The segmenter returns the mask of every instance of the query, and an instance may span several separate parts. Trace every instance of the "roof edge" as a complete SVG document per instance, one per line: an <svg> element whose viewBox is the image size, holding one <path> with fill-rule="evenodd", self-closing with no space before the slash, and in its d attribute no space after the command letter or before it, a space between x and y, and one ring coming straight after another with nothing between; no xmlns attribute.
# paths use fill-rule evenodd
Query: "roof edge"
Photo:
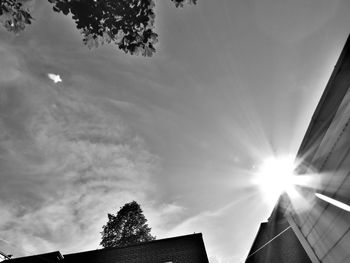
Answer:
<svg viewBox="0 0 350 263"><path fill-rule="evenodd" d="M178 236L167 238L159 239L143 242L138 243L131 245L119 247L115 247L103 248L94 250L82 251L73 253L65 254L64 255L64 256L68 256L73 255L84 253L95 252L103 250L110 250L127 248L145 245L145 244L156 243L166 241L181 239L186 238L201 238L199 239L203 241L203 237L202 233L193 233L195 234L190 234L186 235ZM204 246L204 241L203 244Z"/></svg>
<svg viewBox="0 0 350 263"><path fill-rule="evenodd" d="M350 34L346 41L332 73L324 91L313 115L307 130L297 153L297 157L304 157L309 150L316 135L317 138L323 138L333 119L340 104L348 89L348 86L335 86L337 77L339 77L339 73L341 72L345 59L350 60ZM325 110L325 106L335 102L337 105L336 109L329 114L329 118L326 120L319 120L320 116ZM329 94L332 91L339 96L330 98ZM322 122L322 125L319 124Z"/></svg>

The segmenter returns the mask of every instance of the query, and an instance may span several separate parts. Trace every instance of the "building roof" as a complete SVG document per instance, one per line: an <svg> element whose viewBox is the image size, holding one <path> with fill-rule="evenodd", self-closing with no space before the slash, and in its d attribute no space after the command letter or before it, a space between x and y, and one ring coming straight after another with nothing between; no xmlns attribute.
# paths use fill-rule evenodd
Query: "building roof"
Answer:
<svg viewBox="0 0 350 263"><path fill-rule="evenodd" d="M54 263L63 262L63 257L59 251L54 251L56 252L52 252L43 254L29 256L17 258L11 258L9 262L14 263L33 263L31 262L40 263Z"/></svg>
<svg viewBox="0 0 350 263"><path fill-rule="evenodd" d="M187 262L180 259L191 258L191 262L204 263L208 261L201 233L195 234L175 237L145 242L129 246L117 248L109 248L64 255L65 262L70 263L76 262L93 263L100 263L133 262L151 263L162 262Z"/></svg>
<svg viewBox="0 0 350 263"><path fill-rule="evenodd" d="M13 259L10 260L14 263L68 263L78 263L76 262L93 263L167 263L174 262L209 263L207 256L201 232L200 233L188 235L175 237L144 242L129 246L114 248L107 248L62 255L58 251L49 253Z"/></svg>

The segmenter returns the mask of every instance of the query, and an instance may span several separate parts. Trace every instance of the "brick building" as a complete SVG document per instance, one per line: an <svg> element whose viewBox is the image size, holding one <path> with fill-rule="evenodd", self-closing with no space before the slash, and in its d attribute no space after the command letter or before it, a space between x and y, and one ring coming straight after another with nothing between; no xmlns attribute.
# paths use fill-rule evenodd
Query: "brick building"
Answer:
<svg viewBox="0 0 350 263"><path fill-rule="evenodd" d="M193 234L189 235L156 240L118 248L108 248L63 255L58 251L50 253L37 255L26 257L11 259L10 262L15 263L76 263L80 262L89 263L209 263L207 256L202 236L202 234Z"/></svg>

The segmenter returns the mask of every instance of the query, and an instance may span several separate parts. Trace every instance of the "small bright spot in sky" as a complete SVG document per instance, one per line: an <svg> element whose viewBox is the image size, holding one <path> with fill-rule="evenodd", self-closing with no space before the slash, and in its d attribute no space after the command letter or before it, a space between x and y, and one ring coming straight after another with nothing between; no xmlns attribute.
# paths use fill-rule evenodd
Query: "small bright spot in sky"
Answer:
<svg viewBox="0 0 350 263"><path fill-rule="evenodd" d="M258 186L262 192L264 197L265 201L272 205L274 205L278 198L283 192L287 192L293 189L294 181L294 169L295 167L294 162L294 158L290 157L272 157L264 160L259 169L256 175L255 182Z"/></svg>
<svg viewBox="0 0 350 263"><path fill-rule="evenodd" d="M324 195L319 193L315 193L316 196L321 199L331 204L340 208L349 212L350 212L350 206L339 201Z"/></svg>
<svg viewBox="0 0 350 263"><path fill-rule="evenodd" d="M52 73L49 73L47 74L50 79L55 83L62 82L62 80L60 76L60 75Z"/></svg>

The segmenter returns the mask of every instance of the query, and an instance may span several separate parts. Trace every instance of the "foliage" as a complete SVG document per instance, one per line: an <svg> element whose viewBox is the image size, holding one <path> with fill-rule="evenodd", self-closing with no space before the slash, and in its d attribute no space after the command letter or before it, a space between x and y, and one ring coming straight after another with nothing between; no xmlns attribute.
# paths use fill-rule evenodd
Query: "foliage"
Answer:
<svg viewBox="0 0 350 263"><path fill-rule="evenodd" d="M145 56L151 56L155 50L154 45L157 41L157 34L152 31L154 24L154 4L153 0L107 0L101 1L89 0L79 1L57 0L48 0L54 4L53 9L57 12L61 12L66 15L71 13L77 27L83 34L83 41L89 48L100 45L98 43L109 43L113 41L120 49L127 53L136 54L140 52Z"/></svg>
<svg viewBox="0 0 350 263"><path fill-rule="evenodd" d="M170 1L174 2L176 7L184 7L185 2L186 3L191 4L196 4L197 2L197 0L172 0Z"/></svg>
<svg viewBox="0 0 350 263"><path fill-rule="evenodd" d="M156 238L150 234L151 228L146 224L147 220L143 214L139 204L134 201L125 204L118 212L117 215L108 214L108 220L107 224L103 226L102 236L102 240L100 244L105 248L110 247L117 247L126 246L142 242L154 240Z"/></svg>
<svg viewBox="0 0 350 263"><path fill-rule="evenodd" d="M83 34L83 43L90 48L97 47L101 44L113 42L121 50L132 55L136 54L140 54L144 56L151 56L155 51L155 45L158 40L158 34L154 32L154 28L155 14L154 10L155 6L154 0L47 0L54 5L52 9L65 15L71 14L76 24L77 29ZM0 0L0 17L6 15L4 25L7 30L17 32L24 30L26 24L30 24L32 18L28 10L24 10L22 7L23 0ZM185 3L192 4L196 4L197 0L170 0L178 7L183 7Z"/></svg>
<svg viewBox="0 0 350 263"><path fill-rule="evenodd" d="M31 24L31 20L33 19L30 14L29 12L30 11L25 9L22 2L17 0L0 0L0 21L7 30L11 32L17 33L25 29L25 24Z"/></svg>

